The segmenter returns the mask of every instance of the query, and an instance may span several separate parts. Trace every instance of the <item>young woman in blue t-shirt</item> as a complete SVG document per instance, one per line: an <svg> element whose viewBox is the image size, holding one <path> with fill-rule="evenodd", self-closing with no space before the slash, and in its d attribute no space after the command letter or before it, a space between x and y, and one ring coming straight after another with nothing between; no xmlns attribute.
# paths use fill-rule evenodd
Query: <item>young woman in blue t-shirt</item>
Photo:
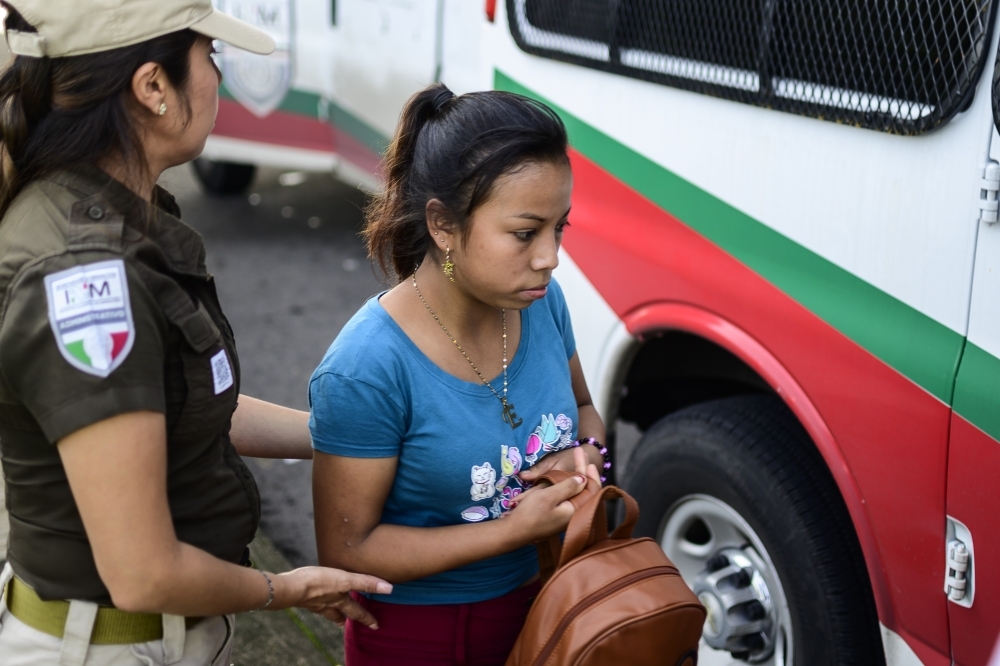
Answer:
<svg viewBox="0 0 1000 666"><path fill-rule="evenodd" d="M360 598L380 624L377 631L349 621L346 633L347 666L402 664L504 664L540 585L534 542L564 531L574 510L568 499L583 489L584 475L599 478L605 429L591 401L580 365L565 300L552 275L570 207L572 183L565 129L555 112L528 98L504 92L479 92L456 97L441 84L417 93L405 107L386 161L386 189L370 206L365 232L371 257L399 280L394 288L368 301L343 329L310 380L311 423L315 454L313 480L317 538L321 564L379 576L395 584L393 594ZM576 477L554 486L527 490L533 480L552 467L578 473Z"/></svg>

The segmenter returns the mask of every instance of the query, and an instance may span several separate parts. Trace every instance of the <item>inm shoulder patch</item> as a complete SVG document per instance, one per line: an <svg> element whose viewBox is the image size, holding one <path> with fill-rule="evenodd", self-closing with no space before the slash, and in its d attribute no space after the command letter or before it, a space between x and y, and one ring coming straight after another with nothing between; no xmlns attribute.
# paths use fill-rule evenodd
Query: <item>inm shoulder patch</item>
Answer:
<svg viewBox="0 0 1000 666"><path fill-rule="evenodd" d="M49 320L62 356L73 366L82 371L102 378L106 377L124 361L133 346L135 335L124 263L120 258L73 267L47 276L45 282Z"/></svg>

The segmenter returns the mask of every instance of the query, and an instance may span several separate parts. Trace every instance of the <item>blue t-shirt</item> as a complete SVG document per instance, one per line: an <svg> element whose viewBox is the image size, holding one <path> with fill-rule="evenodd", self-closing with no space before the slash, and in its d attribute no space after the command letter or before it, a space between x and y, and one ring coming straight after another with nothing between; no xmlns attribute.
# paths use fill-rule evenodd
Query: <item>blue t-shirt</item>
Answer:
<svg viewBox="0 0 1000 666"><path fill-rule="evenodd" d="M445 372L424 355L373 297L354 315L335 340L310 380L311 430L314 449L325 453L360 458L399 457L396 475L382 513L381 523L423 527L434 527L494 520L509 510L509 501L523 490L517 474L547 454L567 447L576 439L578 412L568 364L576 349L566 302L557 282L551 280L547 295L521 312L521 340L508 369L508 399L524 422L514 430L502 420L501 402L484 384L465 381ZM539 569L534 547L526 546L505 554L421 579L395 585L392 595L371 595L382 601L404 604L438 604L469 603L498 597L515 589ZM489 382L501 392L503 375Z"/></svg>

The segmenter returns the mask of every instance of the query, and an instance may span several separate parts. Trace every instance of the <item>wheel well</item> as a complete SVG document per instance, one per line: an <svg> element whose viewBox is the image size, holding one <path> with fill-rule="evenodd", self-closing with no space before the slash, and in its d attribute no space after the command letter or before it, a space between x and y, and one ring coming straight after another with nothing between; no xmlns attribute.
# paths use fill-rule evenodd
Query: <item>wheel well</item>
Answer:
<svg viewBox="0 0 1000 666"><path fill-rule="evenodd" d="M757 341L713 315L692 307L678 304L647 309L632 319L631 325L644 333L622 353L611 388L617 400L606 401L608 434L614 465L611 471L614 483L628 488L633 454L646 430L666 416L694 404L746 394L779 394L813 441L818 455L822 455L850 515L868 567L868 577L881 617L891 626L893 619L893 598L884 576L878 544L859 489L837 444L822 418L791 374ZM747 351L761 374L722 345L729 341ZM669 328L675 322L687 323L705 331L705 336ZM663 332L656 332L655 325L665 326ZM771 381L781 389L771 389Z"/></svg>
<svg viewBox="0 0 1000 666"><path fill-rule="evenodd" d="M774 393L768 383L738 357L724 348L700 336L680 331L667 331L644 336L644 341L634 354L624 378L617 412L618 418L644 431L665 416L693 404L744 394Z"/></svg>

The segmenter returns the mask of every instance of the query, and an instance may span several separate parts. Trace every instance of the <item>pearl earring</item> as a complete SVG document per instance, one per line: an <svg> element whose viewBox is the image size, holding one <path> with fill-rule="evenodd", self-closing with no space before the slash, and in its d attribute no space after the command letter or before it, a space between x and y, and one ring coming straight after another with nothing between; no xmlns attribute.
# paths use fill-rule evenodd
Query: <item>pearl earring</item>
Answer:
<svg viewBox="0 0 1000 666"><path fill-rule="evenodd" d="M167 105L165 103L161 103L158 110L158 116L162 116L166 113L167 109Z"/></svg>

